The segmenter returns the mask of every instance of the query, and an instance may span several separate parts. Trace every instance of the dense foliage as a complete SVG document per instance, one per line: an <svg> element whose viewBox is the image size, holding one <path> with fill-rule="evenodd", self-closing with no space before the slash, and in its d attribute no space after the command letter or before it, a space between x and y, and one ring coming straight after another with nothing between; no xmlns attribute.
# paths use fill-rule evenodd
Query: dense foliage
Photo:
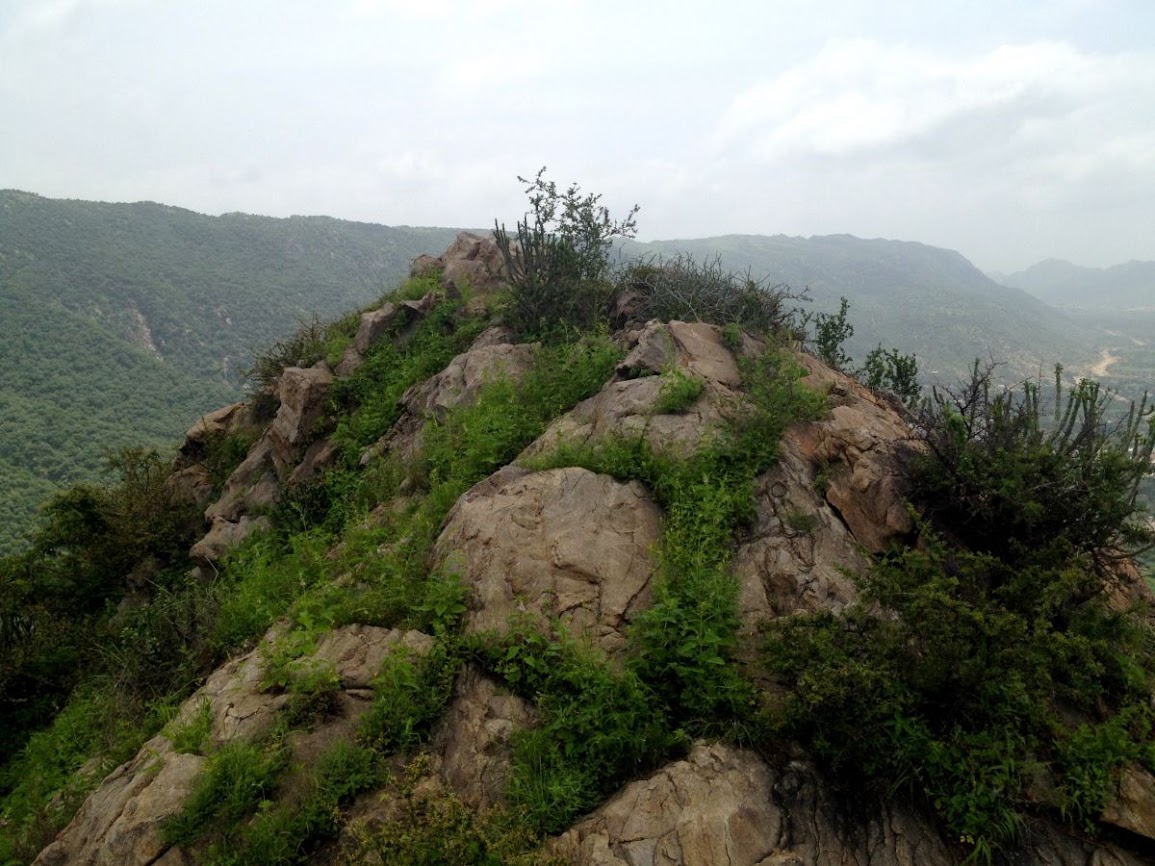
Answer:
<svg viewBox="0 0 1155 866"><path fill-rule="evenodd" d="M911 458L912 496L928 517L919 524L919 544L884 555L860 580L861 601L840 617L828 613L775 623L769 642L770 661L788 689L781 730L804 741L838 774L888 790L897 785L928 799L952 833L972 847L974 857L985 860L1013 842L1029 816L1051 812L1091 828L1112 792L1112 771L1128 761L1155 767L1150 696L1155 677L1150 623L1106 595L1123 552L1151 542L1154 533L1134 504L1138 480L1148 472L1155 432L1149 407L1137 404L1127 419L1114 425L1105 419L1109 396L1082 381L1045 412L1036 383L1014 392L993 387L988 372L977 365L971 378L955 391L937 391L918 419L923 448Z"/></svg>

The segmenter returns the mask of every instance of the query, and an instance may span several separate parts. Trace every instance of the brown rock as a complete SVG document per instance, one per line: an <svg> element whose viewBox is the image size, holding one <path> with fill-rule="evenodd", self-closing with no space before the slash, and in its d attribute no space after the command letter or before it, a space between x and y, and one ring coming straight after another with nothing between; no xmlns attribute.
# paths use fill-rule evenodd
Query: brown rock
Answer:
<svg viewBox="0 0 1155 866"><path fill-rule="evenodd" d="M493 328L482 333L467 351L455 357L444 370L430 378L409 388L401 398L402 414L390 432L361 455L360 462L363 466L384 453L390 453L402 459L410 459L419 451L421 432L430 419L443 419L451 408L473 404L485 383L500 379L519 382L533 365L534 346L526 344L509 344L507 329Z"/></svg>
<svg viewBox="0 0 1155 866"><path fill-rule="evenodd" d="M136 758L118 767L84 803L68 826L34 861L35 866L140 866L155 863L168 846L161 839L161 824L182 807L205 760L201 756L176 754L165 737L155 737L144 746Z"/></svg>
<svg viewBox="0 0 1155 866"><path fill-rule="evenodd" d="M835 404L827 418L810 425L797 425L788 432L786 437L799 454L818 466L823 475L826 501L836 510L859 544L874 553L884 552L893 540L911 532L913 523L905 504L901 464L913 446L913 437L905 422L891 406L854 381L826 367L812 357L798 354L798 361L810 371L804 382L811 387L828 387Z"/></svg>
<svg viewBox="0 0 1155 866"><path fill-rule="evenodd" d="M381 308L362 314L360 324L352 345L359 354L363 355L386 334L401 332L412 323L426 314L438 300L437 293L429 293L419 300L411 300L385 303Z"/></svg>
<svg viewBox="0 0 1155 866"><path fill-rule="evenodd" d="M192 464L176 471L165 480L164 487L176 503L191 504L203 509L212 501L214 486L208 469L203 464Z"/></svg>
<svg viewBox="0 0 1155 866"><path fill-rule="evenodd" d="M239 402L218 409L203 416L186 432L184 444L181 449L182 453L191 456L201 453L207 440L218 435L226 435L233 432L239 427L248 422L248 411L247 404Z"/></svg>
<svg viewBox="0 0 1155 866"><path fill-rule="evenodd" d="M422 254L415 258L411 263L409 273L410 278L420 278L438 275L443 269L443 265L439 259L427 254Z"/></svg>
<svg viewBox="0 0 1155 866"><path fill-rule="evenodd" d="M160 835L161 824L184 806L206 759L198 755L176 753L168 736L162 733L145 744L135 758L117 768L86 800L68 826L36 859L37 866L146 866L157 863L181 864L198 862L180 849L168 849ZM368 708L372 678L387 655L402 646L409 652L426 653L434 639L421 633L352 625L325 635L313 656L298 663L303 666L325 665L348 691L339 697L344 714L309 733L299 732L288 738L296 763L306 763L335 739L352 734L356 715ZM207 705L211 716L210 737L216 746L237 739L252 740L270 731L288 695L270 693L262 688L265 661L262 649L257 649L222 666L184 703L169 729L188 723ZM266 642L275 642L282 630L276 626L265 637Z"/></svg>
<svg viewBox="0 0 1155 866"><path fill-rule="evenodd" d="M815 466L802 455L789 438L783 446L778 463L759 479L755 500L756 518L748 539L739 546L734 558L733 571L739 582L743 645L754 646L759 622L771 618L800 612L839 611L857 597L850 574L860 573L868 565L855 538L815 489Z"/></svg>
<svg viewBox="0 0 1155 866"><path fill-rule="evenodd" d="M504 801L509 779L512 735L533 725L536 719L532 704L504 691L472 667L467 667L458 680L454 697L433 744L434 749L441 755L441 775L463 802L474 808L490 808Z"/></svg>
<svg viewBox="0 0 1155 866"><path fill-rule="evenodd" d="M190 548L190 555L196 562L207 565L219 562L227 551L238 545L242 541L255 532L271 530L272 524L268 517L263 516L254 518L244 515L234 522L220 517L213 519L210 531Z"/></svg>
<svg viewBox="0 0 1155 866"><path fill-rule="evenodd" d="M448 287L460 290L467 286L474 291L485 292L504 286L507 282L508 276L500 251L490 234L481 235L469 232L461 232L440 259L442 266L442 283Z"/></svg>
<svg viewBox="0 0 1155 866"><path fill-rule="evenodd" d="M787 866L832 866L850 863L918 864L922 866L947 866L958 861L927 822L897 811L877 812L848 827L843 824L846 807L831 801L806 765L795 764L778 771L753 754L720 744L697 744L687 759L667 766L651 776L628 785L605 804L555 841L554 849L567 863L603 866L650 864L665 866Z"/></svg>
<svg viewBox="0 0 1155 866"><path fill-rule="evenodd" d="M335 376L323 361L309 368L290 367L284 370L279 380L278 391L280 407L267 433L272 459L279 476L284 477L295 463L300 449L310 441L317 423L323 412L328 391Z"/></svg>
<svg viewBox="0 0 1155 866"><path fill-rule="evenodd" d="M576 467L529 474L508 467L470 491L452 508L435 548L435 561L446 570L460 574L472 597L465 628L469 632L505 629L511 616L525 613L545 628L553 617L561 620L575 637L586 638L609 654L623 647L625 626L649 600L652 565L651 550L658 538L660 511L638 483L627 484Z"/></svg>
<svg viewBox="0 0 1155 866"><path fill-rule="evenodd" d="M700 323L650 323L645 326L628 356L618 366L616 380L554 421L541 437L527 448L518 460L541 456L563 445L574 447L613 437L627 438L644 437L653 449L687 457L716 435L725 420L741 401L735 388L740 380L736 361L713 326ZM661 374L676 370L703 382L703 393L691 406L675 414L655 414L666 380Z"/></svg>
<svg viewBox="0 0 1155 866"><path fill-rule="evenodd" d="M1137 766L1125 766L1120 773L1116 796L1106 807L1100 819L1104 822L1151 839L1155 839L1155 777L1150 773Z"/></svg>

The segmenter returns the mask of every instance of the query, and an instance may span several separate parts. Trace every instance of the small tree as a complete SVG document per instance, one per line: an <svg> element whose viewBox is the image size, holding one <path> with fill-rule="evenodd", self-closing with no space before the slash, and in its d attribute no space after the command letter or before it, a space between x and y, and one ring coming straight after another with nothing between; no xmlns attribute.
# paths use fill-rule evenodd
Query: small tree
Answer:
<svg viewBox="0 0 1155 866"><path fill-rule="evenodd" d="M599 194L583 194L577 183L560 193L555 182L546 179L544 166L532 180L518 176L518 180L525 184L531 210L517 223L516 238L511 238L504 225L495 222L494 236L510 275L511 299L506 311L507 323L522 336L542 336L566 327L589 328L605 311L610 294L610 250L614 238L636 236L636 204L621 221L612 219Z"/></svg>
<svg viewBox="0 0 1155 866"><path fill-rule="evenodd" d="M1026 382L1018 389L1002 389L991 381L995 365L975 362L970 378L955 389L935 389L917 423L930 454L916 466L914 496L940 524L971 547L1014 559L1053 549L1058 556L1087 553L1099 561L1122 550L1133 553L1151 545L1154 536L1136 501L1140 481L1148 474L1155 441L1155 413L1146 396L1115 421L1110 418L1115 396L1093 381L1081 380L1068 390L1061 381L1062 367L1056 367L1052 411L1044 409L1039 382Z"/></svg>
<svg viewBox="0 0 1155 866"><path fill-rule="evenodd" d="M847 316L849 303L845 297L840 297L840 311L836 314L819 313L814 318L815 323L813 340L814 350L817 357L832 368L841 371L847 370L852 360L843 349L842 344L853 335L854 329Z"/></svg>
<svg viewBox="0 0 1155 866"><path fill-rule="evenodd" d="M906 408L912 410L917 407L921 398L921 389L918 382L918 365L914 355L903 355L893 348L884 350L880 344L868 354L862 367L855 372L855 377L872 391L885 391L896 395Z"/></svg>

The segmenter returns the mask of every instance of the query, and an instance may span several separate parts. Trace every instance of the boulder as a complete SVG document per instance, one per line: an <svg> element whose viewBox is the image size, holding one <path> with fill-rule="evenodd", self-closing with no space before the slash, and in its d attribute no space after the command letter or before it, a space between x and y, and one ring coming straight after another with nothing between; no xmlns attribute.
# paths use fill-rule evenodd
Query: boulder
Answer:
<svg viewBox="0 0 1155 866"><path fill-rule="evenodd" d="M626 625L649 602L652 571L652 550L659 533L661 511L640 484L623 482L576 467L532 473L508 466L463 495L450 512L435 546L434 559L439 567L459 575L470 592L470 609L466 616L466 633L506 630L511 616L527 617L544 629L556 618L575 636L612 655L624 647Z"/></svg>
<svg viewBox="0 0 1155 866"><path fill-rule="evenodd" d="M1116 795L1108 804L1099 820L1149 839L1155 839L1155 777L1150 772L1131 764L1120 771Z"/></svg>
<svg viewBox="0 0 1155 866"><path fill-rule="evenodd" d="M508 273L501 253L491 234L487 233L483 235L470 232L461 232L445 253L440 256L442 284L451 289L461 290L466 287L478 292L486 292L503 287L508 281Z"/></svg>
<svg viewBox="0 0 1155 866"><path fill-rule="evenodd" d="M210 568L222 559L226 552L239 544L250 535L256 532L271 529L272 525L268 517L250 517L242 514L235 522L219 517L213 519L209 532L190 548L190 555L194 561Z"/></svg>
<svg viewBox="0 0 1155 866"><path fill-rule="evenodd" d="M203 416L186 432L184 443L180 450L183 455L194 459L203 457L205 447L208 441L215 436L228 435L247 423L249 413L247 403L239 402L218 409Z"/></svg>
<svg viewBox="0 0 1155 866"><path fill-rule="evenodd" d="M759 623L778 616L824 610L839 611L856 599L854 584L848 574L859 573L868 566L859 544L839 517L815 489L815 467L788 437L783 446L778 463L758 479L755 500L756 518L735 554L732 567L740 587L739 604L742 626L742 647L755 646Z"/></svg>
<svg viewBox="0 0 1155 866"><path fill-rule="evenodd" d="M511 738L515 732L532 726L537 719L531 703L507 692L474 668L467 666L458 680L452 702L433 742L433 749L441 756L440 771L445 781L461 801L473 808L487 809L503 803L508 788L511 754Z"/></svg>
<svg viewBox="0 0 1155 866"><path fill-rule="evenodd" d="M722 341L717 328L703 323L651 322L637 335L634 347L618 365L614 381L558 419L519 457L519 461L546 454L562 445L575 447L612 437L630 438L643 437L653 449L687 457L717 434L724 421L734 413L741 400L737 388L741 380L735 358ZM659 414L655 411L668 380L661 374L679 371L704 383L702 393L693 404L678 413Z"/></svg>
<svg viewBox="0 0 1155 866"><path fill-rule="evenodd" d="M967 851L944 840L930 817L902 803L889 804L853 793L837 794L809 764L797 760L776 766L752 753L721 744L696 743L688 757L630 784L551 843L552 853L571 866L843 866L850 864L873 866L956 866L965 860ZM1110 844L1099 845L1059 833L1043 823L1028 828L1029 839L1013 861L1034 866L1137 866L1146 860Z"/></svg>
<svg viewBox="0 0 1155 866"><path fill-rule="evenodd" d="M279 477L285 477L296 463L302 448L311 442L318 421L323 413L330 386L334 379L333 373L325 362L321 361L309 368L291 367L285 369L279 378L278 391L280 406L266 436L271 447L271 457Z"/></svg>
<svg viewBox="0 0 1155 866"><path fill-rule="evenodd" d="M859 544L872 553L883 553L892 542L911 532L914 524L905 504L901 465L916 447L912 433L903 418L886 402L850 378L830 369L811 356L798 354L798 361L809 372L803 382L811 387L827 389L832 405L828 418L806 425L797 425L788 432L787 438L798 453L818 468L826 501L838 514Z"/></svg>
<svg viewBox="0 0 1155 866"><path fill-rule="evenodd" d="M385 335L399 333L417 320L425 316L436 303L439 297L436 293L430 292L419 300L409 300L394 302L386 302L381 308L363 313L352 345L359 354L363 355Z"/></svg>

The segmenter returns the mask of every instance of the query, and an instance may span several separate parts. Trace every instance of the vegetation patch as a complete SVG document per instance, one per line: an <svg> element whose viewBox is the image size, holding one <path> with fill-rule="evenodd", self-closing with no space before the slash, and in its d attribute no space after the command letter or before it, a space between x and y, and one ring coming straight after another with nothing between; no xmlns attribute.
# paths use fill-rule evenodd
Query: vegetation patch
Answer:
<svg viewBox="0 0 1155 866"><path fill-rule="evenodd" d="M224 839L232 837L240 823L255 812L261 803L272 795L287 764L288 752L280 737L275 736L264 742L229 741L207 758L206 764L182 810L162 825L162 837L167 844L187 846L207 838Z"/></svg>
<svg viewBox="0 0 1155 866"><path fill-rule="evenodd" d="M1151 531L1134 506L1137 481L1147 471L1155 435L1149 412L1141 403L1120 426L1103 424L1107 398L1087 382L1056 398L1053 413L1043 412L1036 386L1015 393L994 389L978 366L969 382L952 394L938 394L919 420L928 452L912 462L915 495L934 523L920 523L918 547L893 551L859 578L860 601L842 616L825 613L774 622L768 647L770 663L789 691L779 732L806 743L836 774L888 790L901 787L929 801L952 835L966 843L974 860L989 861L1015 841L1027 815L1048 812L1090 830L1113 791L1114 771L1128 761L1155 767L1150 695L1155 676L1151 629L1146 621L1109 604L1102 591L1122 550L1151 541Z"/></svg>
<svg viewBox="0 0 1155 866"><path fill-rule="evenodd" d="M502 635L481 635L467 640L469 654L483 669L504 681L514 692L535 702L540 724L516 735L510 796L536 833L557 833L567 827L575 817L596 806L625 781L657 765L686 740L683 734L675 732L654 694L634 671L619 671L592 650L584 649L558 629L544 636L531 624L515 624Z"/></svg>

